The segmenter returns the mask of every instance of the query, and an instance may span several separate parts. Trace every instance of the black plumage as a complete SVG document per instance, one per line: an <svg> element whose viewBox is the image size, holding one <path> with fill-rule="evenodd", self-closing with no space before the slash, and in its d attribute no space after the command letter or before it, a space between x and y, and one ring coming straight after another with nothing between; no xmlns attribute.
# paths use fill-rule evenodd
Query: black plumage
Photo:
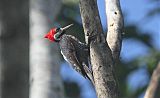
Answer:
<svg viewBox="0 0 160 98"><path fill-rule="evenodd" d="M69 63L70 63L71 67L74 69L84 77L87 78L93 82L92 76L92 72L89 66L89 49L87 45L81 42L76 38L74 36L70 35L63 34L60 39L58 43L59 43L61 51L61 53L66 61Z"/></svg>

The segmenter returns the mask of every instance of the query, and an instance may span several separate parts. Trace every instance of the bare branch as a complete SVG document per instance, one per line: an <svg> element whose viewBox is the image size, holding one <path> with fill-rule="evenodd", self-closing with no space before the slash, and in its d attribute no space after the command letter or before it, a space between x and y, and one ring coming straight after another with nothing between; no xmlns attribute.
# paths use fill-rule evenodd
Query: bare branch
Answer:
<svg viewBox="0 0 160 98"><path fill-rule="evenodd" d="M156 69L154 71L152 75L151 80L145 94L144 98L155 98L155 96L158 85L160 85L159 83L160 77L160 62L159 62Z"/></svg>
<svg viewBox="0 0 160 98"><path fill-rule="evenodd" d="M90 54L92 67L95 84L95 88L97 93L98 98L118 98L118 95L117 84L114 76L113 65L112 57L111 52L108 45L107 44L104 35L103 36L102 26L101 24L96 0L79 0L79 3L80 9L83 25L84 30L85 34L86 43L88 43L90 47Z"/></svg>
<svg viewBox="0 0 160 98"><path fill-rule="evenodd" d="M107 17L108 25L107 40L109 46L112 52L112 54L114 61L118 61L119 59L120 52L121 50L122 39L123 25L123 18L120 6L120 4L119 0L105 0L106 4L106 9Z"/></svg>

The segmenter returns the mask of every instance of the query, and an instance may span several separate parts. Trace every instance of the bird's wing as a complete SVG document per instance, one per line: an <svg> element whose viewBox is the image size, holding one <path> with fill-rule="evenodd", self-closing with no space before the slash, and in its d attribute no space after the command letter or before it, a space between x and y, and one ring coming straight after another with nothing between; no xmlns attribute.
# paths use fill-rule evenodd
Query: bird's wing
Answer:
<svg viewBox="0 0 160 98"><path fill-rule="evenodd" d="M74 69L82 75L85 76L85 74L83 70L84 70L82 65L80 64L79 60L78 60L76 55L76 51L71 41L68 45L70 45L69 48L66 48L65 51L62 51L62 54L66 56L65 59L69 64L70 62L70 64L72 67ZM63 50L63 49L62 48L62 50Z"/></svg>
<svg viewBox="0 0 160 98"><path fill-rule="evenodd" d="M74 53L71 53L73 57L76 57L74 58L77 62L77 65L79 65L79 67L81 70L81 74L86 78L87 77L94 85L94 81L92 72L89 67L89 65L88 67L85 63L87 62L80 62L77 57L79 57L79 56L76 52L76 50L75 48L72 50L75 50L75 51L72 52ZM71 41L70 43L72 46L73 47L74 47L72 43ZM85 51L84 48L83 50ZM88 49L88 47L86 48ZM70 61L72 61L71 59ZM83 47L84 47L84 46L83 45ZM88 51L89 50L87 50L87 51ZM72 59L73 59L73 58L72 57ZM82 64L81 65L81 63L82 63Z"/></svg>
<svg viewBox="0 0 160 98"><path fill-rule="evenodd" d="M85 72L87 75L87 77L92 83L94 85L93 73L92 72L90 69L91 68L87 68L89 67L84 63L83 62L83 67L85 71Z"/></svg>

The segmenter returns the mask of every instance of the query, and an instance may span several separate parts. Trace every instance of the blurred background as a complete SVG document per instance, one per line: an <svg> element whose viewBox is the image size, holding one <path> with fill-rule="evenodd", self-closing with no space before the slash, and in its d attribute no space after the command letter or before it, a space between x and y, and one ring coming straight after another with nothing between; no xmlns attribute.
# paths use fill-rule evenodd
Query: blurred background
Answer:
<svg viewBox="0 0 160 98"><path fill-rule="evenodd" d="M31 85L29 85L29 79L32 80L32 76L37 76L33 72L38 70L42 71L46 71L44 66L49 65L46 69L51 68L54 83L52 84L56 85L61 89L58 91L64 92L65 98L97 98L95 91L90 82L77 73L72 69L68 65L63 59L61 55L58 47L56 43L51 43L42 37L49 31L49 29L55 26L58 27L64 26L73 23L74 25L67 33L75 36L83 42L84 42L84 37L82 24L79 9L78 0L29 0L16 0L12 1L4 0L0 0L0 98L28 98ZM121 98L143 98L146 89L150 80L153 71L157 65L160 60L160 0L120 0L124 19L125 26L123 38L123 42L121 54L119 63L116 68L116 74L118 79ZM107 32L107 23L105 9L105 0L97 0L98 4L99 11L104 32ZM160 98L160 93L157 92L156 98ZM31 67L37 65L39 67ZM160 92L160 87L158 87L159 91ZM36 78L42 80L42 78ZM49 67L52 66L53 68Z"/></svg>

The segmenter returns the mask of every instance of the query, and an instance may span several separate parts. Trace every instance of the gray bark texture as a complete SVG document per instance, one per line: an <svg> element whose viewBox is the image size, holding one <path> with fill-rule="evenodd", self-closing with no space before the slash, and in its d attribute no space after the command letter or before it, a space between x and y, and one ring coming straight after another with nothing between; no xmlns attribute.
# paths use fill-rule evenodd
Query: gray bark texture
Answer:
<svg viewBox="0 0 160 98"><path fill-rule="evenodd" d="M111 49L114 62L118 62L119 60L120 53L122 44L122 39L123 25L124 27L123 22L123 18L122 14L119 0L105 0L106 4L106 11L108 26L107 25L108 29L107 36L107 41L110 48Z"/></svg>
<svg viewBox="0 0 160 98"><path fill-rule="evenodd" d="M160 84L160 62L159 62L155 70L154 70L152 75L151 78L150 82L145 94L144 98L156 98L156 96L155 96L157 91L158 94L159 92L158 93L157 89Z"/></svg>
<svg viewBox="0 0 160 98"><path fill-rule="evenodd" d="M90 54L91 62L93 73L95 83L95 87L97 94L98 98L118 98L118 84L115 78L113 65L114 61L112 57L112 53L106 41L105 37L103 33L102 27L99 15L97 4L97 0L79 0L79 4L82 21L85 35L86 43L89 44L90 48ZM116 40L116 43L122 43L117 41L121 41L121 36L119 39L116 37L114 37L114 40ZM118 23L117 28L119 28L119 24ZM120 48L121 47L121 45L117 46ZM119 48L119 53L120 51L120 49ZM114 7L114 6L115 5L111 6ZM118 31L117 33L119 33Z"/></svg>
<svg viewBox="0 0 160 98"><path fill-rule="evenodd" d="M60 11L61 5L61 0L30 0L30 93L29 97L32 98L64 98L63 88L62 81L60 75L60 61L58 48L59 47L45 39L44 36L49 30L51 28L50 24L52 24L54 19L59 11Z"/></svg>
<svg viewBox="0 0 160 98"><path fill-rule="evenodd" d="M0 98L28 98L29 92L29 83L28 85L29 79L29 53L29 42L28 44L29 36L29 17L28 19L29 10L28 5L29 1L27 0L10 0L12 1L4 0L0 0L0 91Z"/></svg>

